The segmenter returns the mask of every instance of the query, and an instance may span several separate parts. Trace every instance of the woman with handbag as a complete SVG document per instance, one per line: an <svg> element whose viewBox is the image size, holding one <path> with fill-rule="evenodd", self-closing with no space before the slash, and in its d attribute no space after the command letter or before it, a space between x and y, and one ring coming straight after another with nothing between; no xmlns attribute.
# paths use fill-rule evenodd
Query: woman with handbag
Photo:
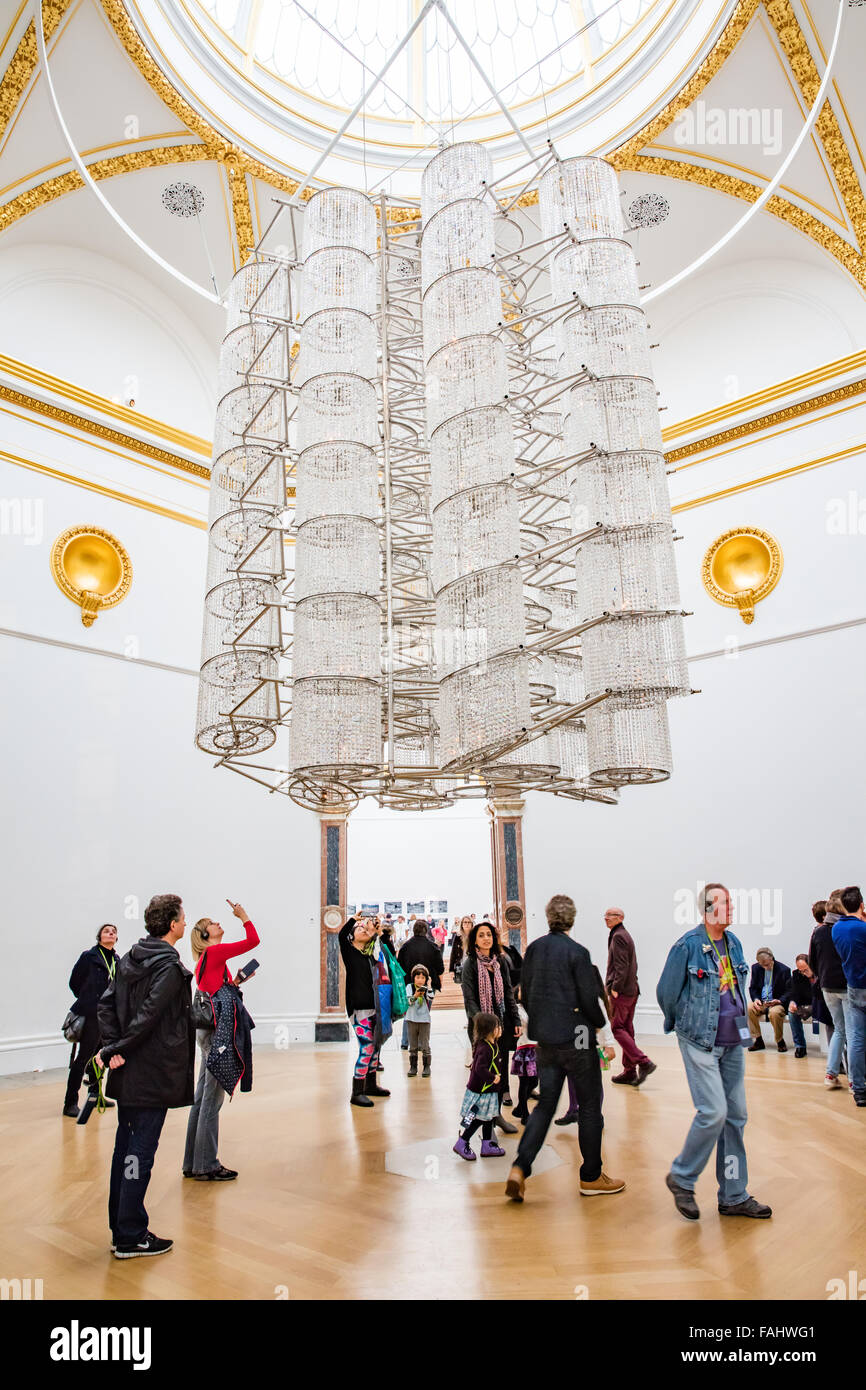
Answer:
<svg viewBox="0 0 866 1390"><path fill-rule="evenodd" d="M245 926L245 938L237 942L223 942L225 931L219 923L207 918L199 919L190 935L190 944L196 962L195 975L197 989L193 1002L193 1019L196 1025L196 1038L201 1056L200 1071L188 1123L182 1175L201 1181L229 1181L238 1177L237 1171L224 1167L218 1159L219 1113L226 1092L206 1066L213 1036L214 1018L211 996L226 982L235 983L229 975L226 961L260 944L260 937L241 904L229 903L233 913Z"/></svg>
<svg viewBox="0 0 866 1390"><path fill-rule="evenodd" d="M350 1104L361 1107L373 1106L372 1096L387 1097L390 1091L378 1085L379 1051L384 1040L391 1033L395 995L390 965L399 968L379 939L374 921L350 917L339 931L338 940L345 971L345 1005L358 1041L359 1049L354 1068Z"/></svg>
<svg viewBox="0 0 866 1390"><path fill-rule="evenodd" d="M100 1039L97 1015L98 1000L113 980L118 959L115 949L117 930L113 924L104 924L97 932L96 945L81 954L70 975L69 986L76 996L70 1013L84 1020L70 1057L69 1072L62 1115L77 1118L79 1113L78 1096L84 1072L91 1058L98 1052ZM96 1097L96 1079L91 1074L89 1082L89 1095ZM106 1108L113 1108L113 1102L105 1101Z"/></svg>

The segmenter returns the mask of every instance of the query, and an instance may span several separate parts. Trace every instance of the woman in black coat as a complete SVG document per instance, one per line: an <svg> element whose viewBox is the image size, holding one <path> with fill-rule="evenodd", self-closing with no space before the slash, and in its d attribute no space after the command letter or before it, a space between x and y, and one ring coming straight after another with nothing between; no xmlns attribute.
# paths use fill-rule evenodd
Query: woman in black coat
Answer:
<svg viewBox="0 0 866 1390"><path fill-rule="evenodd" d="M472 1042L472 1020L477 1012L490 1012L499 1017L502 1024L502 1033L499 1039L500 1095L510 1101L509 1086L509 1055L521 1030L521 1023L514 995L509 961L503 951L495 929L487 920L474 925L468 936L461 980L470 1040ZM493 1123L504 1132L513 1133L518 1129L504 1120L501 1113Z"/></svg>
<svg viewBox="0 0 866 1390"><path fill-rule="evenodd" d="M81 954L72 971L68 985L76 996L72 1011L84 1016L85 1021L82 1036L72 1049L63 1112L65 1116L76 1117L79 1112L78 1097L84 1071L91 1057L98 1053L100 1040L97 1016L97 1002L113 979L118 959L114 948L117 940L117 928L111 924L105 924L98 931L95 946ZM92 1077L89 1086L92 1095L97 1091Z"/></svg>

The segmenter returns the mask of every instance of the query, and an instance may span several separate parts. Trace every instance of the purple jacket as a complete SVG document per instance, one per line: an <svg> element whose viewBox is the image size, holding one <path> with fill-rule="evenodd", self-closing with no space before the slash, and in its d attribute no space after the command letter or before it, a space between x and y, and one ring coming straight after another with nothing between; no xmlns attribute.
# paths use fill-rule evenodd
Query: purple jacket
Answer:
<svg viewBox="0 0 866 1390"><path fill-rule="evenodd" d="M467 1084L467 1089L477 1094L482 1094L495 1089L500 1079L498 1042L492 1043L481 1040L474 1045L471 1068Z"/></svg>

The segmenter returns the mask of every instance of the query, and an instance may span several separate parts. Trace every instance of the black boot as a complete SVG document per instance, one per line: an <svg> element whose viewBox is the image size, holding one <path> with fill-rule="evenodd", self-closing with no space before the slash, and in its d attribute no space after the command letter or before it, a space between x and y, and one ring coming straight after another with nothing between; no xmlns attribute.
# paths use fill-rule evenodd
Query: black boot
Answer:
<svg viewBox="0 0 866 1390"><path fill-rule="evenodd" d="M422 1078L429 1078L431 1074L431 1058L430 1054L424 1054L423 1059L423 1063Z"/></svg>
<svg viewBox="0 0 866 1390"><path fill-rule="evenodd" d="M410 1052L410 1067L407 1075L410 1077L417 1077L418 1073L418 1056L417 1052Z"/></svg>
<svg viewBox="0 0 866 1390"><path fill-rule="evenodd" d="M368 1097L373 1096L385 1097L390 1096L391 1092L387 1089L380 1087L377 1082L376 1071L369 1071L364 1082L364 1095Z"/></svg>
<svg viewBox="0 0 866 1390"><path fill-rule="evenodd" d="M373 1107L373 1102L364 1094L366 1078L359 1078L353 1077L352 1084L352 1093L350 1104L365 1107Z"/></svg>

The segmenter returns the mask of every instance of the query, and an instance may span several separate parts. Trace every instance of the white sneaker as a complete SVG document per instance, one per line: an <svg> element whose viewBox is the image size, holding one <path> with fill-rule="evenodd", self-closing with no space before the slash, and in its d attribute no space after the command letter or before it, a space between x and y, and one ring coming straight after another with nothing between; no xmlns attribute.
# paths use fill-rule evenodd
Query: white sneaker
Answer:
<svg viewBox="0 0 866 1390"><path fill-rule="evenodd" d="M837 1076L831 1073L826 1073L824 1080L825 1087L830 1090L835 1089L841 1089L841 1086Z"/></svg>

